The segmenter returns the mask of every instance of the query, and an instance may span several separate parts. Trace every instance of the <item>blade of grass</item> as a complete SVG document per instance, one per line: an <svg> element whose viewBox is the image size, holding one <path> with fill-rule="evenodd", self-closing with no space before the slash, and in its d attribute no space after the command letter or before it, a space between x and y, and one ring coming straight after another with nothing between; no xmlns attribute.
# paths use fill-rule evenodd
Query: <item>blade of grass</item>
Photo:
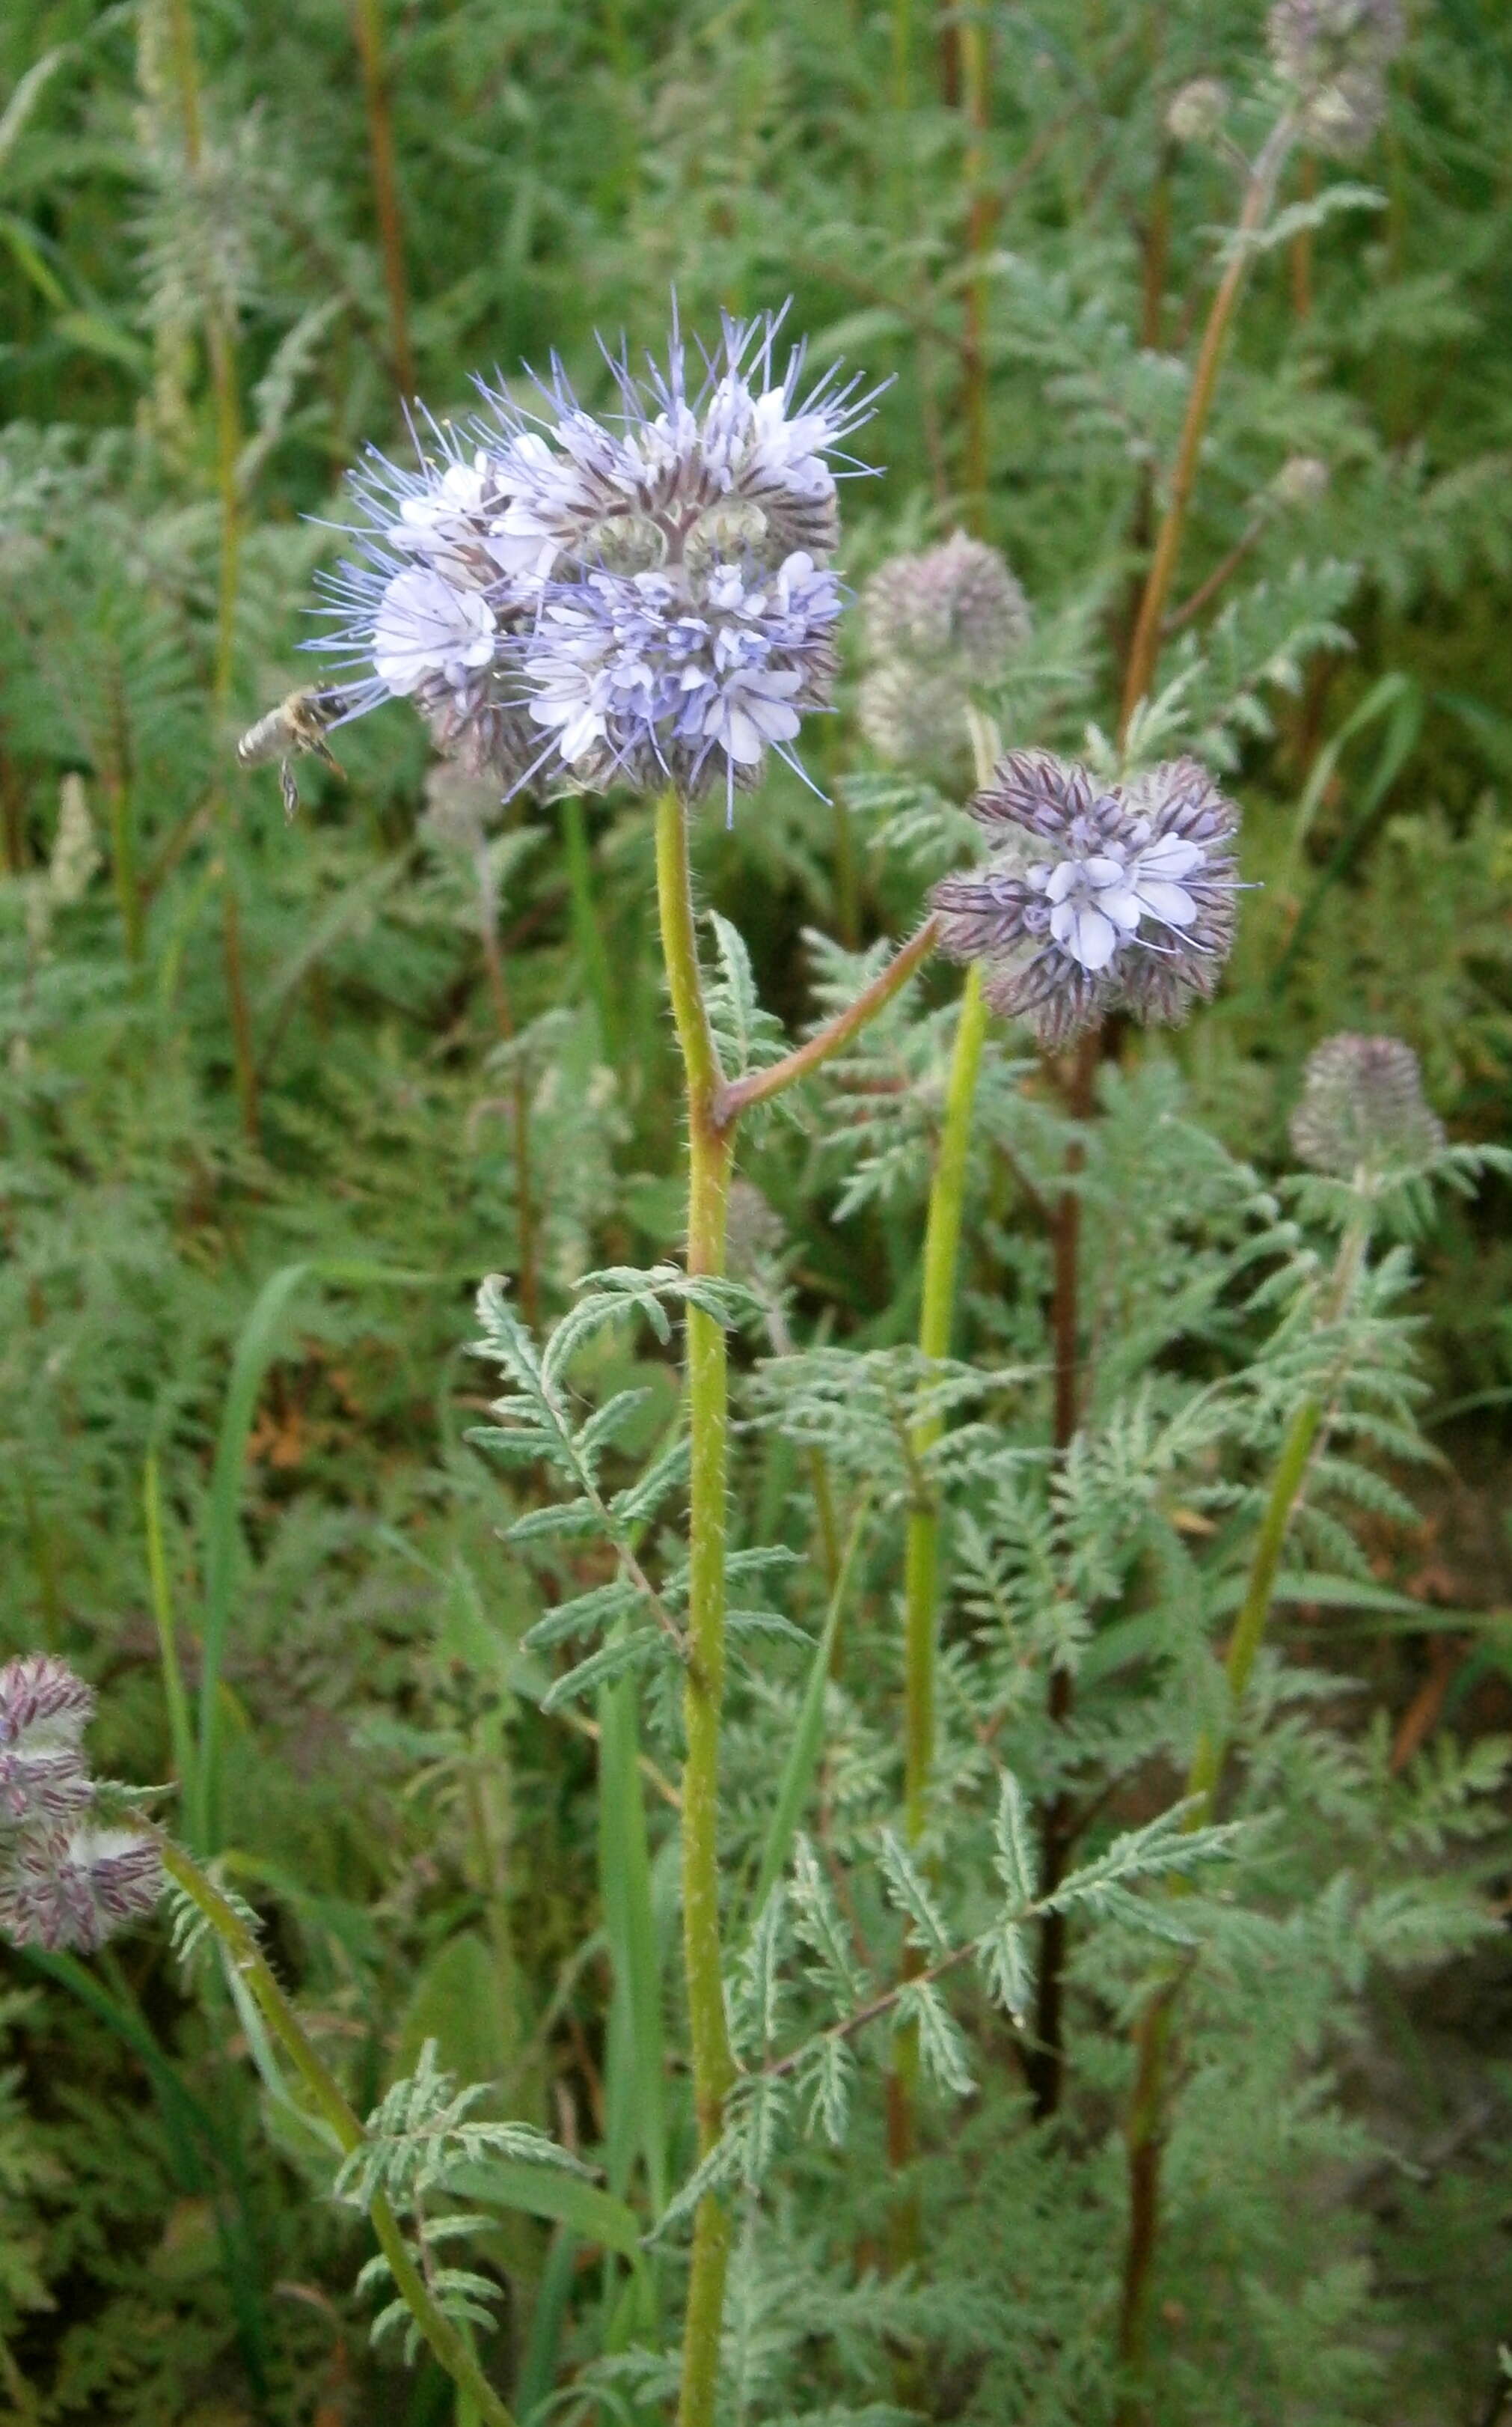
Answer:
<svg viewBox="0 0 1512 2427"><path fill-rule="evenodd" d="M1282 990L1331 888L1347 873L1375 829L1390 791L1418 741L1425 709L1421 686L1406 676L1385 676L1329 745L1336 757L1347 738L1382 715L1388 720L1379 756L1359 794L1356 811L1317 876L1298 916L1290 937L1272 969L1268 991L1273 998ZM1297 852L1310 822L1309 796L1322 790L1315 770L1303 804L1307 818L1300 816L1293 852ZM1363 712L1368 706L1372 712L1368 721Z"/></svg>
<svg viewBox="0 0 1512 2427"><path fill-rule="evenodd" d="M870 1495L863 1495L852 1523L821 1632L812 1656L805 1692L764 1846L745 1927L747 1938L754 1930L772 1888L784 1870L817 1773L822 1744L824 1689L830 1677L833 1651L870 1510Z"/></svg>
<svg viewBox="0 0 1512 2427"><path fill-rule="evenodd" d="M453 2168L447 2177L467 2200L564 2223L583 2240L606 2247L639 2264L642 2258L642 2225L634 2209L604 2189L561 2168L494 2158L482 2158Z"/></svg>
<svg viewBox="0 0 1512 2427"><path fill-rule="evenodd" d="M528 2340L515 2392L516 2408L523 2427L528 2427L537 2410L552 2393L558 2370L558 2359L574 2278L577 2251L577 2239L569 2229L562 2228L554 2236L536 2296Z"/></svg>
<svg viewBox="0 0 1512 2427"><path fill-rule="evenodd" d="M626 1679L599 1694L599 1862L605 1922L616 1983L623 1985L626 2002L630 2056L626 2081L610 2078L614 2095L631 2098L635 2128L626 2138L642 2148L653 2209L659 2214L669 2195L660 1970L652 1907L650 1865L634 1691ZM610 2116L609 2139L615 2142L617 2118Z"/></svg>
<svg viewBox="0 0 1512 2427"><path fill-rule="evenodd" d="M175 1772L184 1797L192 1803L195 1759L193 1726L178 1657L175 1627L164 1545L160 1486L156 1452L149 1451L144 1466L143 1501L150 1588Z"/></svg>

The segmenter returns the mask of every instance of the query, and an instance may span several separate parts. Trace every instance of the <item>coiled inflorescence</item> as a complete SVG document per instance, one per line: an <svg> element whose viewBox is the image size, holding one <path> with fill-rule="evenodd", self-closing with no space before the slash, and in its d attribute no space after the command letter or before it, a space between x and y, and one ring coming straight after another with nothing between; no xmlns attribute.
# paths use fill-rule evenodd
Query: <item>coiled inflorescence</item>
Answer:
<svg viewBox="0 0 1512 2427"><path fill-rule="evenodd" d="M996 845L985 865L943 880L934 890L945 948L954 958L985 963L987 1000L996 1010L1031 1019L1042 1045L1054 1050L1116 1009L1155 1023L1179 1020L1194 998L1211 996L1232 946L1235 918L1237 812L1192 758L1160 765L1121 786L1103 789L1087 770L1033 750L1005 757L968 807Z"/></svg>
<svg viewBox="0 0 1512 2427"><path fill-rule="evenodd" d="M967 706L974 687L990 680L1032 629L1027 596L1000 551L957 530L948 541L919 554L902 554L882 563L862 594L863 632L869 663L858 701L861 727L878 755L892 764L926 767L941 764L965 751Z"/></svg>
<svg viewBox="0 0 1512 2427"><path fill-rule="evenodd" d="M608 358L620 409L601 420L580 406L558 364L529 410L480 383L485 409L462 432L425 422L417 471L402 470L374 452L350 483L366 518L357 554L324 582L334 629L322 643L345 664L350 714L394 695L413 697L443 750L475 772L548 790L676 787L691 799L717 782L732 792L756 782L770 748L789 758L804 710L826 705L833 678L840 581L827 562L839 539L835 460L872 401L832 372L804 393L802 347L776 365L779 315L723 326L722 343L691 394L686 349L675 328L665 364L633 375L625 358Z"/></svg>
<svg viewBox="0 0 1512 2427"><path fill-rule="evenodd" d="M1276 72L1294 92L1305 138L1319 151L1342 155L1361 151L1380 125L1386 107L1385 71L1403 45L1405 27L1400 0L1276 0L1267 19L1267 41Z"/></svg>
<svg viewBox="0 0 1512 2427"><path fill-rule="evenodd" d="M1302 1095L1291 1121L1291 1140L1301 1161L1317 1171L1342 1177L1385 1177L1423 1170L1445 1149L1445 1130L1423 1097L1420 1066L1410 1047L1395 1037L1341 1033L1320 1044L1305 1067Z"/></svg>
<svg viewBox="0 0 1512 2427"><path fill-rule="evenodd" d="M163 1885L159 1858L153 1840L140 1830L102 1826L92 1816L98 1792L87 1766L81 1739L94 1706L90 1689L61 1661L49 1654L30 1654L12 1660L0 1670L0 1929L18 1944L95 1950L117 1929L154 1907Z"/></svg>

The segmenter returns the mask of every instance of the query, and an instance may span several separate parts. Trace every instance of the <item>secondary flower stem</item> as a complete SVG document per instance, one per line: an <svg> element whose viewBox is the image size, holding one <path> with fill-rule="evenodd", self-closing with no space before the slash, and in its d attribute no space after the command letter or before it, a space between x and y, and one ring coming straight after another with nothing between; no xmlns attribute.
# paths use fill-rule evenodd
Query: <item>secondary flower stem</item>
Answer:
<svg viewBox="0 0 1512 2427"><path fill-rule="evenodd" d="M1116 2427L1141 2427L1147 2415L1141 2388L1147 2352L1149 2286L1160 2224L1160 2183L1168 2061L1176 2007L1187 1967L1180 1963L1167 1970L1144 2009L1135 2029L1136 2077L1126 2129L1129 2162L1130 2200L1117 2354L1130 2385L1120 2407ZM1293 1412L1276 1462L1240 1609L1224 1661L1229 1722L1241 1709L1268 1621L1279 1562L1303 1490L1314 1448L1342 1374L1342 1356L1323 1389L1304 1396ZM1230 1736L1203 1730L1188 1769L1186 1829L1205 1827L1213 1816L1225 1773ZM1364 1208L1343 1235L1320 1311L1321 1323L1337 1322L1352 1297L1369 1238L1369 1213Z"/></svg>
<svg viewBox="0 0 1512 2427"><path fill-rule="evenodd" d="M980 964L970 965L963 991L947 1090L945 1114L926 1218L919 1347L925 1358L944 1359L951 1351L971 1122L987 1020ZM933 1490L913 1506L907 1521L904 1582L904 1828L909 1843L918 1843L925 1831L935 1740L935 1686L938 1627L939 1512ZM907 2164L914 2155L919 2061L917 2028L900 2032L888 2092L888 2154L895 2168ZM919 1473L943 1435L944 1417L933 1414L913 1428L910 1446L913 1469ZM916 2255L918 2222L911 2206L894 2220L894 2258L900 2265ZM922 1958L913 1946L905 1953L905 1978L918 1971Z"/></svg>
<svg viewBox="0 0 1512 2427"><path fill-rule="evenodd" d="M944 1120L928 1209L923 1257L919 1349L923 1357L939 1360L950 1354L972 1116L987 1023L980 963L969 967L962 997L948 1084ZM924 1833L930 1776L934 1759L939 1528L938 1507L933 1496L910 1513L905 1552L905 1831L911 1843ZM934 1414L914 1428L912 1447L915 1463L922 1466L943 1435L944 1418Z"/></svg>
<svg viewBox="0 0 1512 2427"><path fill-rule="evenodd" d="M770 1099L799 1080L808 1076L846 1044L897 994L937 945L939 930L938 918L932 916L844 1011L833 1018L806 1042L767 1067L718 1087L714 1115L721 1129L731 1128L744 1110Z"/></svg>
<svg viewBox="0 0 1512 2427"><path fill-rule="evenodd" d="M191 1900L212 1929L345 2155L361 2146L365 2137L360 2120L315 2048L246 1923L202 1868L167 1835L154 1830L153 1833L164 1868ZM472 2353L433 2299L408 2249L390 2201L379 2191L366 2210L396 2286L435 2357L473 2405L483 2427L516 2427L512 2414L485 2379Z"/></svg>
<svg viewBox="0 0 1512 2427"><path fill-rule="evenodd" d="M1150 689L1156 668L1167 602L1177 568L1188 510L1227 336L1253 258L1253 240L1270 207L1279 175L1294 138L1294 122L1289 113L1278 120L1256 158L1245 191L1230 255L1215 294L1202 337L1176 458L1165 512L1159 529L1130 649L1120 717L1120 741L1126 734L1134 712Z"/></svg>
<svg viewBox="0 0 1512 2427"><path fill-rule="evenodd" d="M727 1383L725 1330L710 1314L690 1306L687 1317L687 1395L691 1435L688 1664L684 1699L686 1754L682 1786L682 1867L684 1954L699 2152L706 2156L719 2139L734 2069L723 2004L718 1859L720 1725L724 1665ZM691 901L686 804L670 789L658 803L657 864L662 945L675 1024L684 1067L689 1129L688 1268L690 1275L717 1276L723 1272L733 1118L720 1119L723 1078L703 993ZM712 2427L718 2385L720 2338L732 2223L724 2201L710 2192L696 2209L684 2339L678 2427Z"/></svg>

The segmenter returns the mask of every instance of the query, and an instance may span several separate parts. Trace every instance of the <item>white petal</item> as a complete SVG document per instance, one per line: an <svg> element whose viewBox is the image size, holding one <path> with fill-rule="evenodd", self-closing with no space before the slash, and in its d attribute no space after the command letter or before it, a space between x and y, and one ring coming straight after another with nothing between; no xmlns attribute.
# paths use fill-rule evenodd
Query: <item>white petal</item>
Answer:
<svg viewBox="0 0 1512 2427"><path fill-rule="evenodd" d="M1154 877L1174 880L1190 874L1201 865L1206 855L1200 845L1177 836L1166 836L1146 846L1139 854L1137 867L1141 878L1147 874Z"/></svg>
<svg viewBox="0 0 1512 2427"><path fill-rule="evenodd" d="M1169 925L1183 928L1196 917L1196 905L1191 894L1182 887L1174 883L1147 879L1141 871L1138 886L1138 900L1150 916Z"/></svg>
<svg viewBox="0 0 1512 2427"><path fill-rule="evenodd" d="M573 762L590 754L603 735L605 730L603 719L590 708L585 707L573 722L564 725L560 738L559 747L564 759Z"/></svg>
<svg viewBox="0 0 1512 2427"><path fill-rule="evenodd" d="M740 709L728 705L723 721L724 729L722 738L727 755L736 764L752 765L759 763L763 751L762 737L755 724Z"/></svg>
<svg viewBox="0 0 1512 2427"><path fill-rule="evenodd" d="M1095 888L1101 888L1124 883L1127 872L1123 860L1098 855L1088 857L1082 864L1087 879Z"/></svg>
<svg viewBox="0 0 1512 2427"><path fill-rule="evenodd" d="M1143 906L1142 897L1124 881L1115 886L1104 887L1098 890L1096 901L1096 909L1126 933L1132 933L1138 927Z"/></svg>
<svg viewBox="0 0 1512 2427"><path fill-rule="evenodd" d="M1118 929L1096 908L1062 903L1051 912L1051 936L1090 973L1107 967L1119 944Z"/></svg>

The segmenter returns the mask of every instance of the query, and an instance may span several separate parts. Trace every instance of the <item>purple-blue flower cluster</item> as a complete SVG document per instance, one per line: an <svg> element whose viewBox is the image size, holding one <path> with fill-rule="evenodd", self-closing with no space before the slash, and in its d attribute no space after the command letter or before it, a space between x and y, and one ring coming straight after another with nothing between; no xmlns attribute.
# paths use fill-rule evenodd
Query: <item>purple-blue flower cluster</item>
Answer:
<svg viewBox="0 0 1512 2427"><path fill-rule="evenodd" d="M805 392L801 345L777 363L781 314L742 324L729 319L691 385L688 349L675 327L666 361L635 374L625 357L607 356L618 409L598 418L580 406L558 364L527 406L503 390L481 385L483 410L461 432L426 420L418 431L419 468L404 470L373 452L350 484L365 518L356 554L323 582L333 630L317 645L338 659L349 715L393 695L414 698L443 749L477 772L548 790L675 787L690 799L719 783L728 795L756 780L770 749L790 759L804 712L829 700L840 586L828 560L838 540L837 481L844 442L870 413L871 399L832 371Z"/></svg>

